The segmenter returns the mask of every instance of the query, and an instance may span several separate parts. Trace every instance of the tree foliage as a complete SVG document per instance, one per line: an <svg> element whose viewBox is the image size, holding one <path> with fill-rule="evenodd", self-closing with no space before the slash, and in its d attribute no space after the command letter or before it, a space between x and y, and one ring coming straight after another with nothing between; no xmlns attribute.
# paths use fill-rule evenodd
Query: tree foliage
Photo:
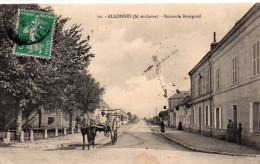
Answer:
<svg viewBox="0 0 260 164"><path fill-rule="evenodd" d="M168 111L160 111L159 113L159 117L162 118L164 118L168 116Z"/></svg>
<svg viewBox="0 0 260 164"><path fill-rule="evenodd" d="M53 10L49 7L42 9L36 4L30 5L26 4L22 5L16 5L1 5L0 8L0 60L0 90L3 91L3 94L8 95L8 101L13 102L14 106L11 107L18 111L22 111L23 117L28 116L32 110L39 109L39 106L43 106L44 109L53 111L59 109L69 113L93 111L97 108L104 92L104 89L87 70L91 60L95 55L89 51L92 49L88 42L88 39L82 39L82 28L76 24L67 29L64 27L71 18L63 18L60 16L56 16L54 30L51 59L41 59L28 56L18 56L13 54L12 51L15 39L15 33L18 9L30 10L44 12L53 12ZM5 103L2 100L0 103ZM21 126L21 121L20 124L16 126Z"/></svg>

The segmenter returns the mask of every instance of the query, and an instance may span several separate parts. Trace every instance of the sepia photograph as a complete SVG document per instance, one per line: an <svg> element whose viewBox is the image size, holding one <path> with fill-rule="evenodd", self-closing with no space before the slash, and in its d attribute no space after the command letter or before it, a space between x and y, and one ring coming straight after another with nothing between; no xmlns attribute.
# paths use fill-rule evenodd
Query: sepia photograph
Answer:
<svg viewBox="0 0 260 164"><path fill-rule="evenodd" d="M77 2L62 0L58 1L23 2L15 1L5 2L0 0L0 164L112 164L204 164L213 163L260 164L260 2L228 3L201 3L151 2L121 3L93 2L87 1Z"/></svg>

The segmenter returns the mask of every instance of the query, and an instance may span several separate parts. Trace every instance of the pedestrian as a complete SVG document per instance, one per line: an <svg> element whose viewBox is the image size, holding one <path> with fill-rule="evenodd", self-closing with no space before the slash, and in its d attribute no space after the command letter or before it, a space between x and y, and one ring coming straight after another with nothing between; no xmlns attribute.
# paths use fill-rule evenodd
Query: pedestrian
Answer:
<svg viewBox="0 0 260 164"><path fill-rule="evenodd" d="M238 138L237 142L238 140L238 144L242 144L242 125L243 124L239 123L239 126L236 133L237 135L237 140Z"/></svg>
<svg viewBox="0 0 260 164"><path fill-rule="evenodd" d="M178 125L178 130L180 130L181 132L182 128L182 122L180 121Z"/></svg>
<svg viewBox="0 0 260 164"><path fill-rule="evenodd" d="M161 122L161 132L164 133L165 133L165 125L163 119Z"/></svg>
<svg viewBox="0 0 260 164"><path fill-rule="evenodd" d="M232 141L232 137L233 133L232 135L233 131L233 124L230 118L229 121L227 125L227 139L228 141Z"/></svg>

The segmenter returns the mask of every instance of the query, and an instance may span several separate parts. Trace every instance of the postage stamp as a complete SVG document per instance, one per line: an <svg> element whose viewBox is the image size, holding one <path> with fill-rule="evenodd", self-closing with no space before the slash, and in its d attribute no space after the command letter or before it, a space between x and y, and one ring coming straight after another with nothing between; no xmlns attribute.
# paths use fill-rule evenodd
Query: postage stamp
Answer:
<svg viewBox="0 0 260 164"><path fill-rule="evenodd" d="M55 19L55 15L50 13L46 13L38 12L33 11L19 10L19 14L17 28L17 42L15 42L14 47L14 54L18 54L34 56L44 58L49 58L51 53L51 49L53 32L54 23Z"/></svg>

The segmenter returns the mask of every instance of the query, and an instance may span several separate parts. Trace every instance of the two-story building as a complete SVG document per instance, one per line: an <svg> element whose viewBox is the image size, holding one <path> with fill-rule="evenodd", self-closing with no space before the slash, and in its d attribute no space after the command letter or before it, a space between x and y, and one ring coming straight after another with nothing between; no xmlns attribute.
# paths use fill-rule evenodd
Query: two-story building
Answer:
<svg viewBox="0 0 260 164"><path fill-rule="evenodd" d="M189 73L191 81L191 116L192 114L191 121L191 130L193 131L207 133L212 133L212 118L213 113L212 92L212 73L213 67L212 60L211 55L212 57L212 51L216 46L217 45L215 37L215 32L214 34L214 40L210 47L211 50L203 57L200 61Z"/></svg>
<svg viewBox="0 0 260 164"><path fill-rule="evenodd" d="M176 123L174 124L179 125L180 121L182 124L182 129L185 130L190 130L191 128L191 118L190 101L190 95L187 95L186 97L181 100L183 101L181 101L177 104L175 112L176 114Z"/></svg>
<svg viewBox="0 0 260 164"><path fill-rule="evenodd" d="M213 81L214 113L214 134L217 135L222 129L226 129L228 122L229 117L234 124L235 129L237 128L239 123L241 123L243 128L242 137L243 135L244 142L260 147L260 113L259 109L260 93L260 54L259 50L260 34L260 6L259 3L251 8L235 25L224 37L217 45L212 53L212 61L214 64L212 74Z"/></svg>
<svg viewBox="0 0 260 164"><path fill-rule="evenodd" d="M176 117L176 107L184 98L190 94L190 91L179 91L177 92L169 98L168 99L168 105L169 109L168 109L169 125L175 127L176 127L177 124L176 123L177 118Z"/></svg>
<svg viewBox="0 0 260 164"><path fill-rule="evenodd" d="M192 92L191 96L192 112L192 119L193 129L199 131L210 131L215 136L217 136L225 134L227 128L228 120L231 119L234 124L234 129L237 129L239 123L241 123L243 128L242 134L243 142L260 148L260 109L259 105L260 99L260 38L260 4L258 3L252 7L217 44L214 39L211 49L195 67L189 72L191 79L191 88Z"/></svg>

